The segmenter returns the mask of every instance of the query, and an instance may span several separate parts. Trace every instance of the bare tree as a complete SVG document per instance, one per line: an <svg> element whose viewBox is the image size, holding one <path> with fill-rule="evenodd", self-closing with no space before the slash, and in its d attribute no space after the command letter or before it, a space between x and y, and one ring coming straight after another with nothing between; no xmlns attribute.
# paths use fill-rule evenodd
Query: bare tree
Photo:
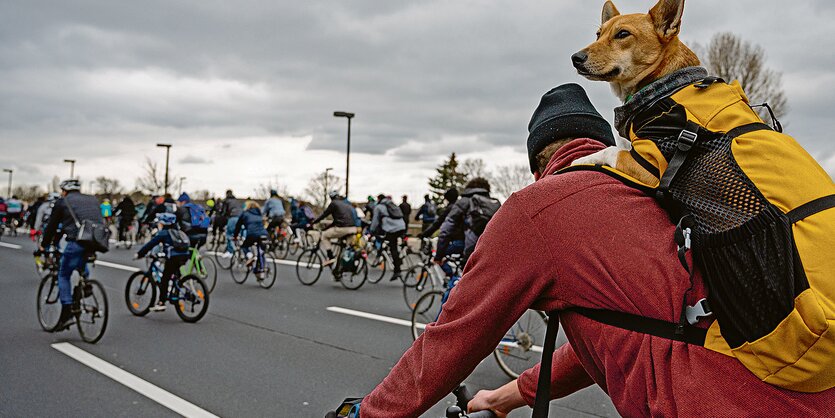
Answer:
<svg viewBox="0 0 835 418"><path fill-rule="evenodd" d="M143 172L142 176L136 179L136 188L141 191L145 192L152 195L160 195L164 189L165 183L165 175L164 170L159 169L158 165L154 161L147 157L143 166ZM169 179L177 178L176 174L169 173Z"/></svg>
<svg viewBox="0 0 835 418"><path fill-rule="evenodd" d="M304 197L315 206L321 208L325 207L327 200L327 195L329 191L335 191L341 194L343 191L344 182L340 177L328 172L327 177L324 172L314 176L310 179L307 186L304 190Z"/></svg>
<svg viewBox="0 0 835 418"><path fill-rule="evenodd" d="M272 189L273 190L277 191L279 196L285 197L289 194L287 186L284 184L279 182L277 178L276 178L264 183L259 184L254 190L254 197L258 199L266 199L270 197Z"/></svg>
<svg viewBox="0 0 835 418"><path fill-rule="evenodd" d="M489 177L492 192L497 196L505 200L513 193L533 183L534 179L527 167L523 165L507 165L498 167L496 171Z"/></svg>
<svg viewBox="0 0 835 418"><path fill-rule="evenodd" d="M488 177L489 175L488 171L487 171L485 162L481 158L477 159L465 159L461 165L460 170L465 176L467 181L477 177Z"/></svg>
<svg viewBox="0 0 835 418"><path fill-rule="evenodd" d="M109 198L113 198L114 196L121 195L124 191L123 187L120 184L119 180L102 176L100 176L95 179L96 186L98 190L98 194L103 195Z"/></svg>
<svg viewBox="0 0 835 418"><path fill-rule="evenodd" d="M767 102L779 120L788 113L788 105L786 96L782 86L782 74L767 67L765 50L761 46L744 40L735 34L728 32L722 32L714 35L706 49L697 45L695 49L699 54L704 65L715 75L721 77L727 81L738 80L748 96L752 105L757 105ZM763 119L767 121L771 118L766 109L761 108L757 111Z"/></svg>
<svg viewBox="0 0 835 418"><path fill-rule="evenodd" d="M204 202L208 200L208 199L212 197L212 193L209 190L203 189L199 190L194 191L194 195L192 196L193 200L201 201Z"/></svg>
<svg viewBox="0 0 835 418"><path fill-rule="evenodd" d="M17 196L17 198L25 202L33 202L39 197L43 195L44 193L43 189L38 185L18 185L12 189L12 196Z"/></svg>

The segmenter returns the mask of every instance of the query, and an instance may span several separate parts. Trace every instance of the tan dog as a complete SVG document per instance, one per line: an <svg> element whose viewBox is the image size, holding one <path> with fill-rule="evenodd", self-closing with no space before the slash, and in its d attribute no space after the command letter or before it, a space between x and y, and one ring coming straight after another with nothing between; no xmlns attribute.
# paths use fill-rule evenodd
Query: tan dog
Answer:
<svg viewBox="0 0 835 418"><path fill-rule="evenodd" d="M624 102L643 87L675 71L700 64L698 57L678 39L685 0L660 0L647 14L635 14L621 15L611 0L605 2L602 14L602 25L597 34L598 40L572 56L573 63L579 74L591 80L609 82L615 94ZM577 160L573 164L601 164L616 168L649 185L658 185L658 179L643 168L630 156L629 152L611 146L605 150Z"/></svg>

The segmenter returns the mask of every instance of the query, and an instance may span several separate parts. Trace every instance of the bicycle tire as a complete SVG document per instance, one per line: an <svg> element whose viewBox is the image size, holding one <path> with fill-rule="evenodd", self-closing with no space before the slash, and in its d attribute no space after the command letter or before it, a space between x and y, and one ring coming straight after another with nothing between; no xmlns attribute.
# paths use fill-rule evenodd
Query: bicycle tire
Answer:
<svg viewBox="0 0 835 418"><path fill-rule="evenodd" d="M192 275L183 276L179 281L179 292L178 299L175 305L175 309L178 315L184 322L191 323L197 323L206 313L209 306L209 294L205 283L199 277ZM195 306L200 306L195 310Z"/></svg>
<svg viewBox="0 0 835 418"><path fill-rule="evenodd" d="M371 260L369 263L369 276L368 281L373 284L379 283L386 275L388 262L386 256L382 253L383 249L377 250L375 249L369 258Z"/></svg>
<svg viewBox="0 0 835 418"><path fill-rule="evenodd" d="M258 281L260 286L265 289L271 288L275 283L277 276L277 267L275 263L267 259L265 263L264 269L266 270L262 279Z"/></svg>
<svg viewBox="0 0 835 418"><path fill-rule="evenodd" d="M230 270L233 281L238 284L243 284L247 280L249 273L251 269L246 265L246 261L239 253L235 253L232 258L232 264L229 270Z"/></svg>
<svg viewBox="0 0 835 418"><path fill-rule="evenodd" d="M404 274L404 279L403 294L404 300L409 310L414 309L418 299L425 293L435 290L435 286L431 276L431 273L428 266L414 266Z"/></svg>
<svg viewBox="0 0 835 418"><path fill-rule="evenodd" d="M125 301L129 311L136 316L145 316L156 301L157 297L157 283L143 271L132 273L127 282L125 288ZM137 283L133 281L140 279ZM143 296L151 296L146 298Z"/></svg>
<svg viewBox="0 0 835 418"><path fill-rule="evenodd" d="M208 257L204 257L201 255L198 259L198 264L196 269L197 273L196 275L204 281L207 287L209 293L213 292L217 282L217 265L213 259Z"/></svg>
<svg viewBox="0 0 835 418"><path fill-rule="evenodd" d="M83 340L88 343L93 344L97 343L103 336L106 330L109 314L108 303L105 291L102 285L96 280L89 279L82 282L91 287L89 295L83 295L79 301L80 311L76 317L76 324L80 335ZM79 293L84 293L83 290Z"/></svg>
<svg viewBox="0 0 835 418"><path fill-rule="evenodd" d="M283 237L276 244L275 248L273 250L273 258L278 259L286 259L289 255L289 238Z"/></svg>
<svg viewBox="0 0 835 418"><path fill-rule="evenodd" d="M353 262L355 267L354 272L346 273L341 274L340 280L339 280L343 287L349 290L357 290L363 286L367 279L368 275L368 267L367 263L363 257L357 257ZM337 263L341 263L341 260L337 260Z"/></svg>
<svg viewBox="0 0 835 418"><path fill-rule="evenodd" d="M307 249L302 252L297 260L296 267L296 272L298 280L303 284L307 286L310 286L316 283L320 277L323 269L321 257L316 249Z"/></svg>
<svg viewBox="0 0 835 418"><path fill-rule="evenodd" d="M426 325L437 320L442 308L442 300L445 292L438 290L433 290L420 297L412 310L411 319L411 330L413 339L416 340L423 332Z"/></svg>
<svg viewBox="0 0 835 418"><path fill-rule="evenodd" d="M494 351L494 356L500 369L511 379L517 379L521 373L536 365L540 361L542 353L542 345L544 341L548 318L542 311L527 310L519 319L503 338L499 345ZM519 324L524 322L520 330ZM517 334L520 331L522 335Z"/></svg>
<svg viewBox="0 0 835 418"><path fill-rule="evenodd" d="M232 266L235 252L232 253L232 257L224 257L225 251L225 245L218 243L216 248L214 250L214 257L216 262L219 267L225 270L230 270Z"/></svg>
<svg viewBox="0 0 835 418"><path fill-rule="evenodd" d="M52 332L58 324L60 317L61 305L58 292L57 277L53 272L42 278L39 285L36 303L39 324L45 332Z"/></svg>

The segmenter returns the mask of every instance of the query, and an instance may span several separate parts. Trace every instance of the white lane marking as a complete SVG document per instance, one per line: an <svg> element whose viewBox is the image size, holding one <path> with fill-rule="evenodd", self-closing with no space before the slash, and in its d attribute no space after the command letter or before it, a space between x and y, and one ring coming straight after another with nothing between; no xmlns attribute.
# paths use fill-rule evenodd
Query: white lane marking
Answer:
<svg viewBox="0 0 835 418"><path fill-rule="evenodd" d="M267 258L267 260L272 262L276 264L281 264L293 266L295 266L299 263L296 261L279 259ZM206 254L209 255L218 255L223 254L217 252L211 251L207 251ZM318 264L311 264L312 269L313 268L318 268L321 266Z"/></svg>
<svg viewBox="0 0 835 418"><path fill-rule="evenodd" d="M158 403L163 406L185 417L217 417L217 416L185 400L113 365L83 350L65 342L52 344L51 347L102 374Z"/></svg>
<svg viewBox="0 0 835 418"><path fill-rule="evenodd" d="M383 322L410 327L412 326L411 321L404 320L371 313L364 312L340 307L331 306L325 309L329 311ZM511 341L501 341L498 346L502 347L519 348L519 344ZM544 347L540 346L534 345L528 350L535 352L542 353ZM415 325L419 329L425 329L427 324L418 323Z"/></svg>
<svg viewBox="0 0 835 418"><path fill-rule="evenodd" d="M4 242L0 242L0 247L3 247L13 249L21 249L22 247L21 245L5 243Z"/></svg>
<svg viewBox="0 0 835 418"><path fill-rule="evenodd" d="M135 272L141 271L141 269L131 266L124 265L105 261L101 260L96 260L94 264L103 266L126 271Z"/></svg>

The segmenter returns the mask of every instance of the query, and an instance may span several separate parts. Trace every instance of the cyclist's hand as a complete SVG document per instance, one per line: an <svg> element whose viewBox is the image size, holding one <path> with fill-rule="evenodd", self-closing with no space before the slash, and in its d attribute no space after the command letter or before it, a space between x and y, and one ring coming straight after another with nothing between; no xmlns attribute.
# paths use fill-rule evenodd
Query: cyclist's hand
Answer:
<svg viewBox="0 0 835 418"><path fill-rule="evenodd" d="M443 266L444 263L442 259L435 259L434 258L433 263L439 266Z"/></svg>
<svg viewBox="0 0 835 418"><path fill-rule="evenodd" d="M468 412L475 412L485 410L491 410L500 418L505 418L513 410L526 405L526 403L519 390L515 380L495 390L483 390L478 392L469 403L467 407Z"/></svg>
<svg viewBox="0 0 835 418"><path fill-rule="evenodd" d="M141 258L140 254L139 253L135 253L134 256L134 260L137 260Z"/></svg>

